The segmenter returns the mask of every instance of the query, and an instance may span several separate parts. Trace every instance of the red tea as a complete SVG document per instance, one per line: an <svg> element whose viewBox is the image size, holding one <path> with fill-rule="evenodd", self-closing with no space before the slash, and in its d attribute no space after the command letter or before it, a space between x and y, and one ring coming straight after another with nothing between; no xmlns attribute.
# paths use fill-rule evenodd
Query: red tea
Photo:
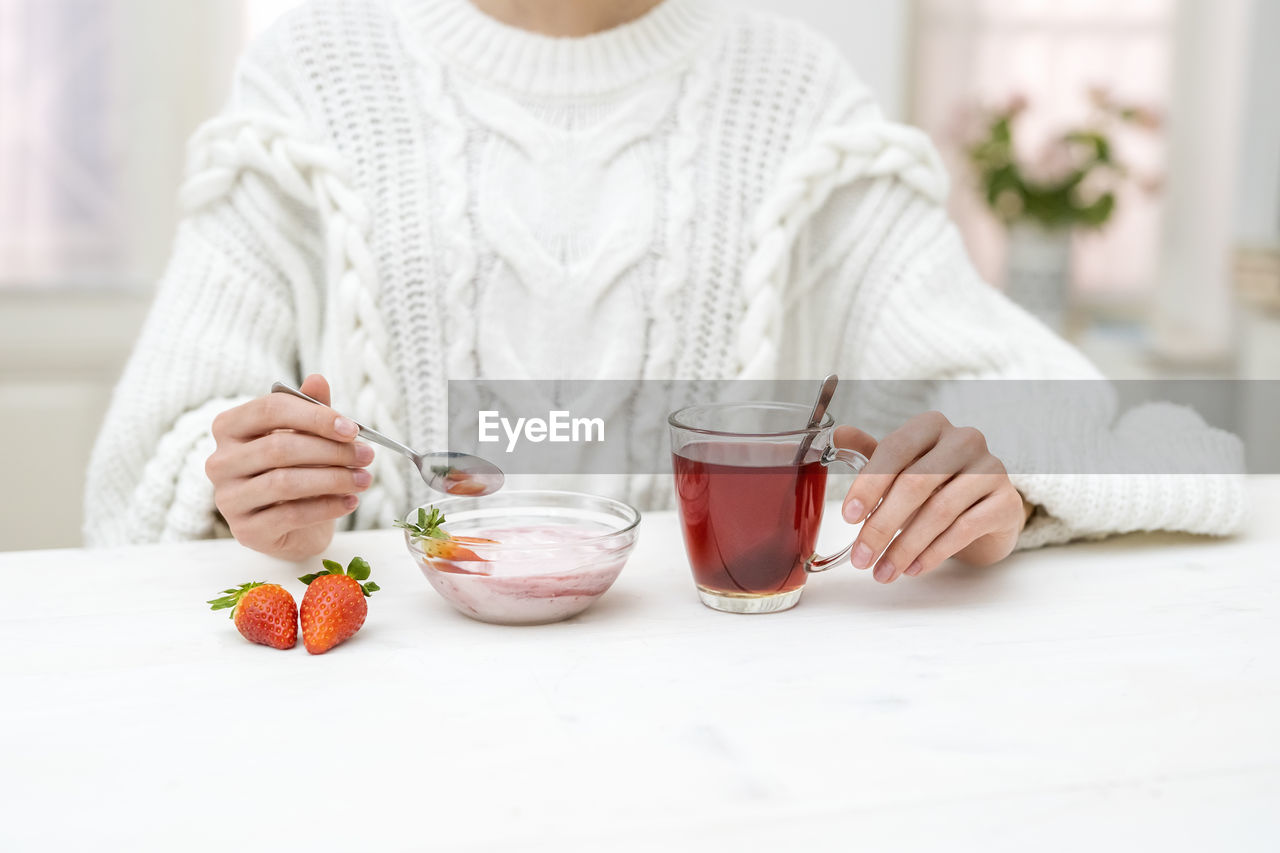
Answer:
<svg viewBox="0 0 1280 853"><path fill-rule="evenodd" d="M802 465L793 464L797 444L750 442L693 442L673 455L676 489L686 546L696 583L705 590L731 596L773 595L798 589L805 584L804 562L813 554L821 520L828 471L812 449Z"/></svg>

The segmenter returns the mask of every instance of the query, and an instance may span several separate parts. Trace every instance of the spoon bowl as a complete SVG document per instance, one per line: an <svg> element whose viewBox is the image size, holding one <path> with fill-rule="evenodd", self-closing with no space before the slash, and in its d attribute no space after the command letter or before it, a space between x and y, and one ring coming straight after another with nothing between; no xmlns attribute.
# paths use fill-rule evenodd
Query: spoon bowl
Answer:
<svg viewBox="0 0 1280 853"><path fill-rule="evenodd" d="M409 458L416 466L425 483L433 490L456 497L477 497L491 494L501 489L505 481L505 475L494 463L475 455L453 451L441 451L421 453L354 420L358 428L358 435L368 441L399 453ZM270 390L274 393L285 393L318 405L323 403L282 382L275 382Z"/></svg>

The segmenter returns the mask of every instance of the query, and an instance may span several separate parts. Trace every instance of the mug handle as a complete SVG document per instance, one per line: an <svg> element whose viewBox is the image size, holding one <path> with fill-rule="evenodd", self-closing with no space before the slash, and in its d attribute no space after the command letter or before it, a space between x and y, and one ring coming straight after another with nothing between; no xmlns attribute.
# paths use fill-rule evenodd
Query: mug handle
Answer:
<svg viewBox="0 0 1280 853"><path fill-rule="evenodd" d="M855 451L830 445L824 451L820 460L824 466L829 467L834 463L842 463L856 475L861 471L868 462L868 458ZM804 568L807 573L816 573L828 570L837 564L848 560L853 546L852 541L838 552L825 557L815 553L806 560Z"/></svg>

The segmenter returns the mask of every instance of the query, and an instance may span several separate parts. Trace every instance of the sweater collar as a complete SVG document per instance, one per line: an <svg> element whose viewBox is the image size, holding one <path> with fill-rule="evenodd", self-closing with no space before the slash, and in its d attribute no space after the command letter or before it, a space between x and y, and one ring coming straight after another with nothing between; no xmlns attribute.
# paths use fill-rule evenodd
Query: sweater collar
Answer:
<svg viewBox="0 0 1280 853"><path fill-rule="evenodd" d="M478 10L469 0L404 0L407 23L417 31L413 34L445 62L515 91L537 96L579 97L619 90L646 78L682 64L706 39L723 12L715 0L665 0L640 18L610 30L579 38L553 37L532 33L505 24Z"/></svg>

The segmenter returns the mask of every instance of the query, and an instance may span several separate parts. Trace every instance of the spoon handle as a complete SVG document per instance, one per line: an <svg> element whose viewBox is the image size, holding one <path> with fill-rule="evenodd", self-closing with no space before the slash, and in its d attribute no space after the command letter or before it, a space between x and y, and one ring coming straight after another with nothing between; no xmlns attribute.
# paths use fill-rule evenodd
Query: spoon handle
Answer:
<svg viewBox="0 0 1280 853"><path fill-rule="evenodd" d="M836 389L839 377L835 374L830 374L824 380L807 425L808 430L816 428L822 421ZM794 466L802 464L812 444L814 436L811 431L803 438L793 461Z"/></svg>
<svg viewBox="0 0 1280 853"><path fill-rule="evenodd" d="M354 420L357 426L361 437L371 442L405 455L416 462L419 455L412 449ZM296 389L281 382L275 382L270 390L274 393L285 393L321 406L325 404Z"/></svg>

